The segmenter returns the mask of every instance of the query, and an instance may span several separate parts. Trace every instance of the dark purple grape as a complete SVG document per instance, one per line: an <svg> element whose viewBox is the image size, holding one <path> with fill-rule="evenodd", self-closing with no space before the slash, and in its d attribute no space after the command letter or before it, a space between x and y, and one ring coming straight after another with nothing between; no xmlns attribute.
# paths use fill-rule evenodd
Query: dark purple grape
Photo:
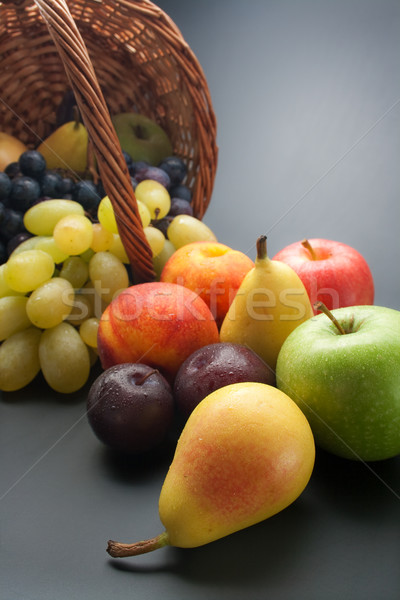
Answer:
<svg viewBox="0 0 400 600"><path fill-rule="evenodd" d="M6 212L6 208L2 201L1 203L0 201L0 225L3 220L4 220Z"/></svg>
<svg viewBox="0 0 400 600"><path fill-rule="evenodd" d="M175 156L165 157L159 164L158 167L167 172L170 178L171 185L181 184L187 173L187 169L186 165L181 158Z"/></svg>
<svg viewBox="0 0 400 600"><path fill-rule="evenodd" d="M133 189L134 190L135 190L138 184L138 182L135 177L131 176L130 178Z"/></svg>
<svg viewBox="0 0 400 600"><path fill-rule="evenodd" d="M77 202L81 204L86 211L90 212L96 210L101 199L96 186L93 181L89 180L83 180L78 182L73 186L72 195L72 199Z"/></svg>
<svg viewBox="0 0 400 600"><path fill-rule="evenodd" d="M11 190L11 186L12 184L10 179L8 175L4 172L0 172L0 201L9 197Z"/></svg>
<svg viewBox="0 0 400 600"><path fill-rule="evenodd" d="M140 174L140 172L144 169L146 169L150 166L148 162L144 161L137 161L135 162L133 161L131 166L129 167L129 171L132 176L136 176L136 174Z"/></svg>
<svg viewBox="0 0 400 600"><path fill-rule="evenodd" d="M46 170L46 161L42 154L35 150L27 150L21 154L19 160L19 164L20 170L22 174L36 179L40 179L44 174Z"/></svg>
<svg viewBox="0 0 400 600"><path fill-rule="evenodd" d="M40 181L41 185L41 196L47 196L51 198L58 198L62 197L62 191L63 185L62 180L62 176L58 173L54 171L47 171L43 176Z"/></svg>
<svg viewBox="0 0 400 600"><path fill-rule="evenodd" d="M11 207L15 210L23 212L26 212L31 205L39 198L41 191L38 181L26 175L21 175L16 177L12 180L11 191L9 197Z"/></svg>
<svg viewBox="0 0 400 600"><path fill-rule="evenodd" d="M23 242L32 237L32 236L33 235L26 231L19 233L11 238L8 242L7 245L7 253L9 257L13 251Z"/></svg>
<svg viewBox="0 0 400 600"><path fill-rule="evenodd" d="M5 208L3 218L0 224L0 233L3 239L8 242L12 237L25 230L23 219L23 213L9 208Z"/></svg>
<svg viewBox="0 0 400 600"><path fill-rule="evenodd" d="M187 418L200 401L213 391L229 384L243 382L259 382L275 386L275 374L270 368L255 352L243 345L224 342L220 342L205 346L196 351L183 362L175 378L173 390L175 401L179 410L183 417Z"/></svg>
<svg viewBox="0 0 400 600"><path fill-rule="evenodd" d="M5 170L4 171L9 177L11 179L21 174L19 164L18 162L13 162L6 166Z"/></svg>
<svg viewBox="0 0 400 600"><path fill-rule="evenodd" d="M173 186L172 186L169 191L171 197L175 197L183 199L187 201L187 202L191 202L192 198L192 193L189 187L183 184L178 184Z"/></svg>
<svg viewBox="0 0 400 600"><path fill-rule="evenodd" d="M170 385L162 375L155 369L144 364L128 363L122 363L111 367L98 376L90 388L87 401L87 415L90 426L99 440L112 449L121 453L135 455L147 452L157 447L163 442L172 423L174 412L174 401Z"/></svg>
<svg viewBox="0 0 400 600"><path fill-rule="evenodd" d="M155 219L151 221L151 224L162 232L167 239L167 230L170 224L174 217L172 216L167 215L167 216L160 219Z"/></svg>
<svg viewBox="0 0 400 600"><path fill-rule="evenodd" d="M171 197L171 206L169 211L168 216L176 216L182 214L193 216L193 209L190 203L183 199L179 198Z"/></svg>
<svg viewBox="0 0 400 600"><path fill-rule="evenodd" d="M139 182L146 180L152 180L156 181L162 185L167 189L169 189L171 182L169 175L163 170L157 167L148 165L150 166L142 169L138 172L135 173L135 179Z"/></svg>

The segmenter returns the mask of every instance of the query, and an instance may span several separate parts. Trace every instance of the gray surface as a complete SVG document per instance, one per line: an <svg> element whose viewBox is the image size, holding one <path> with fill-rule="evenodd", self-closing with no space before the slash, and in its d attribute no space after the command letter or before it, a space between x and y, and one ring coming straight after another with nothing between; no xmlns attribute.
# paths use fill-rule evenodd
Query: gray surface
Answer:
<svg viewBox="0 0 400 600"><path fill-rule="evenodd" d="M37 383L18 394L4 394L0 406L1 513L0 536L0 597L5 600L101 600L105 598L221 599L328 600L393 600L400 595L399 557L400 553L400 458L369 466L341 460L319 453L311 483L299 500L280 514L263 523L202 548L190 550L166 549L127 561L111 561L105 551L107 538L133 541L156 535L161 529L157 511L158 494L171 456L142 466L114 461L98 444L85 420L85 389L67 402ZM400 2L385 0L298 0L278 2L258 0L166 0L158 3L177 23L205 69L218 119L219 167L213 200L205 219L222 241L252 255L257 235L267 233L271 255L289 243L307 236L333 238L358 248L369 262L376 282L376 303L400 309L399 246L400 40Z"/></svg>

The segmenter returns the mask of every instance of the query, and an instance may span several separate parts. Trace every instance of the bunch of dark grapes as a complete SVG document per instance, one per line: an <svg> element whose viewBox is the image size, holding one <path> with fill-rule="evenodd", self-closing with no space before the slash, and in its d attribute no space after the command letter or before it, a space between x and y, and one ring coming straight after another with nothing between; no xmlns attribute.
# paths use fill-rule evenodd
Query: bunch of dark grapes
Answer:
<svg viewBox="0 0 400 600"><path fill-rule="evenodd" d="M69 173L47 169L44 157L37 150L28 150L21 154L17 162L10 163L0 175L0 264L5 262L16 247L32 235L24 227L24 214L34 204L54 198L74 200L82 205L86 213L93 221L97 221L97 209L100 201L106 194L101 180L96 184L90 179L75 180ZM169 215L152 223L165 232L172 218L178 214L193 214L191 203L192 196L189 188L183 182L187 173L186 165L180 157L173 156L165 158L157 167L142 161L134 162L125 151L124 156L130 175L133 188L144 179L156 180L167 189L171 197L171 207Z"/></svg>

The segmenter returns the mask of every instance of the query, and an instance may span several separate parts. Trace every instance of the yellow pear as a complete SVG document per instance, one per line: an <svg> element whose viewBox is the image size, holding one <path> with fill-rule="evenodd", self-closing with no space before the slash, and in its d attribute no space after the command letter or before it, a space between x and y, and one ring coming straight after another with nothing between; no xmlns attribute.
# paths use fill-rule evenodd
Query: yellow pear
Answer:
<svg viewBox="0 0 400 600"><path fill-rule="evenodd" d="M74 173L84 173L87 167L88 145L88 134L86 128L80 121L77 112L75 120L67 122L59 127L52 133L38 146L37 150L44 156L46 163L48 169L65 169Z"/></svg>
<svg viewBox="0 0 400 600"><path fill-rule="evenodd" d="M159 500L159 515L165 529L163 533L153 538L132 544L109 541L107 551L114 557L131 556L151 551L166 545L189 548L203 545L260 522L283 510L298 498L308 483L313 469L315 457L315 443L309 424L301 410L287 395L274 387L263 383L236 383L217 389L198 404L189 417L178 441L174 457L163 484Z"/></svg>
<svg viewBox="0 0 400 600"><path fill-rule="evenodd" d="M0 171L4 171L4 170L10 163L18 161L19 158L22 153L27 150L27 148L24 143L14 136L4 132L0 132Z"/></svg>
<svg viewBox="0 0 400 600"><path fill-rule="evenodd" d="M249 347L254 351L274 370L280 349L287 336L299 325L314 315L313 310L306 290L300 278L292 268L282 262L269 259L267 253L266 236L260 236L257 241L257 255L254 268L249 271L243 280L231 304L220 329L220 342L240 343Z"/></svg>

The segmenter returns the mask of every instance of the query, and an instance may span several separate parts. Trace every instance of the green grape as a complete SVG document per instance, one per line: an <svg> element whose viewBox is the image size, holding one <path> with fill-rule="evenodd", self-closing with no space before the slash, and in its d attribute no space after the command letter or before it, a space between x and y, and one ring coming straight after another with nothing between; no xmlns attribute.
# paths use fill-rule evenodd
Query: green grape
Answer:
<svg viewBox="0 0 400 600"><path fill-rule="evenodd" d="M26 306L28 298L24 296L12 296L7 296L0 299L0 342L17 332L25 329L31 325L31 323L26 312Z"/></svg>
<svg viewBox="0 0 400 600"><path fill-rule="evenodd" d="M74 302L74 289L69 281L60 277L54 277L34 290L28 299L26 306L26 312L32 324L39 328L45 329L54 327L66 319L70 313Z"/></svg>
<svg viewBox="0 0 400 600"><path fill-rule="evenodd" d="M48 253L53 259L54 263L58 264L64 262L68 258L68 254L64 253L56 244L53 236L41 236L37 241L34 248L42 250Z"/></svg>
<svg viewBox="0 0 400 600"><path fill-rule="evenodd" d="M76 293L71 311L68 316L66 321L78 328L86 319L91 318L94 314L94 304L91 297L87 294L81 293Z"/></svg>
<svg viewBox="0 0 400 600"><path fill-rule="evenodd" d="M23 292L18 292L9 287L5 279L5 273L6 263L4 263L0 265L0 298L2 298L8 296L21 295L22 293Z"/></svg>
<svg viewBox="0 0 400 600"><path fill-rule="evenodd" d="M89 270L88 263L80 256L69 256L63 263L59 273L59 276L69 281L75 290L79 289L83 287L87 281L89 277Z"/></svg>
<svg viewBox="0 0 400 600"><path fill-rule="evenodd" d="M97 212L97 216L98 220L105 229L112 233L118 233L118 229L116 220L113 208L111 201L107 195L100 201Z"/></svg>
<svg viewBox="0 0 400 600"><path fill-rule="evenodd" d="M189 215L181 214L174 217L167 229L167 237L177 249L189 243L200 241L218 241L215 235L212 231L206 224L194 217Z"/></svg>
<svg viewBox="0 0 400 600"><path fill-rule="evenodd" d="M109 251L113 254L118 258L125 264L129 264L129 259L126 252L119 234L113 234L113 241L111 245Z"/></svg>
<svg viewBox="0 0 400 600"><path fill-rule="evenodd" d="M70 323L64 322L56 326L45 330L42 334L39 345L39 358L41 370L46 381L51 388L60 393L68 394L76 391L83 387L88 379L90 371L90 358L88 349L75 327L73 327Z"/></svg>
<svg viewBox="0 0 400 600"><path fill-rule="evenodd" d="M148 243L152 251L153 258L159 255L163 249L165 242L165 237L163 233L158 229L154 227L150 226L143 229L143 230Z"/></svg>
<svg viewBox="0 0 400 600"><path fill-rule="evenodd" d="M79 332L81 337L85 344L92 348L97 348L97 336L99 324L99 318L92 317L87 319L82 322L79 328Z"/></svg>
<svg viewBox="0 0 400 600"><path fill-rule="evenodd" d="M122 290L129 286L129 279L127 271L122 261L110 252L99 252L93 256L89 264L89 273L90 279L93 284L95 290L100 298L107 303L111 302L114 297Z"/></svg>
<svg viewBox="0 0 400 600"><path fill-rule="evenodd" d="M32 291L38 287L53 276L55 266L54 262L50 255L42 250L32 249L11 256L7 261L4 273L5 281L9 287L19 292L26 293Z"/></svg>
<svg viewBox="0 0 400 600"><path fill-rule="evenodd" d="M105 251L109 250L113 242L113 234L109 231L103 227L101 223L94 223L92 229L93 227L93 237L91 245L91 249L95 252Z"/></svg>
<svg viewBox="0 0 400 600"><path fill-rule="evenodd" d="M39 354L39 344L42 334L41 330L34 327L28 327L22 331L15 333L6 339L0 347L0 390L5 391L15 391L21 389L30 383L40 371Z"/></svg>
<svg viewBox="0 0 400 600"><path fill-rule="evenodd" d="M93 238L93 232L92 223L89 218L83 215L67 215L58 221L54 228L53 235L55 242L59 249L69 255L78 255L89 249Z"/></svg>
<svg viewBox="0 0 400 600"><path fill-rule="evenodd" d="M167 261L172 255L176 250L171 241L166 238L162 251L155 257L153 257L153 265L157 278L159 279L162 271Z"/></svg>
<svg viewBox="0 0 400 600"><path fill-rule="evenodd" d="M136 198L139 214L141 219L142 225L142 227L146 227L150 225L151 220L151 216L150 212L148 208L144 203L137 199Z"/></svg>
<svg viewBox="0 0 400 600"><path fill-rule="evenodd" d="M34 235L47 236L51 236L55 226L60 219L71 214L75 214L84 215L84 210L82 205L72 200L62 199L49 199L34 205L25 212L24 217L24 225L27 230Z"/></svg>
<svg viewBox="0 0 400 600"><path fill-rule="evenodd" d="M136 199L146 205L150 213L151 219L160 219L167 215L171 206L171 201L169 193L163 185L154 180L142 180L136 187L135 194Z"/></svg>
<svg viewBox="0 0 400 600"><path fill-rule="evenodd" d="M80 254L80 257L88 264L95 253L93 250L94 249L89 248L84 252Z"/></svg>

